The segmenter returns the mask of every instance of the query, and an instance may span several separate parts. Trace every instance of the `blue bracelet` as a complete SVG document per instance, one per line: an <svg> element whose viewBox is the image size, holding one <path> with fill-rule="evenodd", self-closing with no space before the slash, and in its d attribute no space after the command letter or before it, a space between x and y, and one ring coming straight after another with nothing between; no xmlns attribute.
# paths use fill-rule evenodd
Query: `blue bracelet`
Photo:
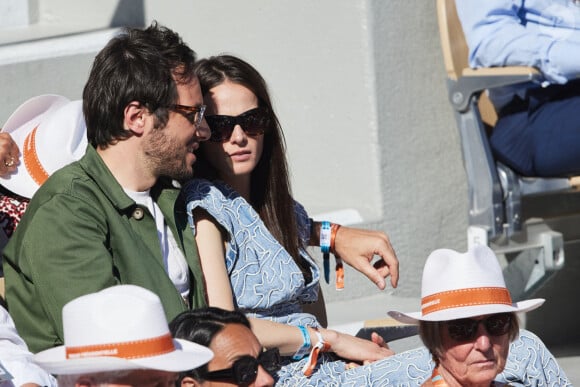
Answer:
<svg viewBox="0 0 580 387"><path fill-rule="evenodd" d="M329 253L330 251L331 228L331 225L329 221L322 221L321 223L320 236L320 244L321 252L324 253Z"/></svg>
<svg viewBox="0 0 580 387"><path fill-rule="evenodd" d="M298 326L301 332L303 339L303 343L302 345L292 357L293 360L299 360L308 355L310 350L311 344L310 336L305 326Z"/></svg>

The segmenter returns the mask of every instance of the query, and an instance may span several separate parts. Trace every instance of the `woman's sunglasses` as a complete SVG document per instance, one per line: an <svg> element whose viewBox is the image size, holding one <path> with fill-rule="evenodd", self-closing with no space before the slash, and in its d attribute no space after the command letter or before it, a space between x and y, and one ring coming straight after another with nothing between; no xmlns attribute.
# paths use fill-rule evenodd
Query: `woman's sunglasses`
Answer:
<svg viewBox="0 0 580 387"><path fill-rule="evenodd" d="M241 386L246 386L254 382L257 377L259 364L270 374L273 375L280 370L280 356L278 348L273 348L261 353L257 359L248 355L241 357L234 362L231 368L207 372L199 375L205 380L230 382Z"/></svg>
<svg viewBox="0 0 580 387"><path fill-rule="evenodd" d="M511 324L512 314L508 313L502 313L500 314L495 314L481 320L468 319L468 318L449 321L446 323L449 335L454 340L460 342L472 341L476 337L479 324L483 324L487 332L492 336L501 336L508 333Z"/></svg>
<svg viewBox="0 0 580 387"><path fill-rule="evenodd" d="M227 141L231 136L235 126L239 125L248 136L257 136L263 134L271 128L272 122L272 117L267 108L259 107L247 111L237 116L218 115L204 116L207 122L211 131L211 136L209 140L215 142L220 142Z"/></svg>

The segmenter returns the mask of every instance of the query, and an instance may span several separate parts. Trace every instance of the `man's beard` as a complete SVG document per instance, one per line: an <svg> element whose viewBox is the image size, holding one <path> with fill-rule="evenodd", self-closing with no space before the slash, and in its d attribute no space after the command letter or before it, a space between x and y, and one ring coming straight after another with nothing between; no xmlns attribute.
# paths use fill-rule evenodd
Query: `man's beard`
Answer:
<svg viewBox="0 0 580 387"><path fill-rule="evenodd" d="M155 129L152 133L148 141L144 146L144 152L147 158L145 162L149 164L150 170L154 171L155 175L159 177L163 176L180 181L184 181L193 177L193 169L191 165L187 165L186 161L186 157L189 153L183 145L177 144L176 140L166 135L163 129Z"/></svg>

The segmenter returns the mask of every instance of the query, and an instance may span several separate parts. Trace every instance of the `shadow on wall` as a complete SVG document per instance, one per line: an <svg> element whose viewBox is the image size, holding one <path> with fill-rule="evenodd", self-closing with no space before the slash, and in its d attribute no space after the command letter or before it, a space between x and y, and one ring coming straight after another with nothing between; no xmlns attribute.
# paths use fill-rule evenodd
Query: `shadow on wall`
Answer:
<svg viewBox="0 0 580 387"><path fill-rule="evenodd" d="M110 23L110 28L121 27L145 27L145 19L144 0L125 1L119 0L117 6Z"/></svg>

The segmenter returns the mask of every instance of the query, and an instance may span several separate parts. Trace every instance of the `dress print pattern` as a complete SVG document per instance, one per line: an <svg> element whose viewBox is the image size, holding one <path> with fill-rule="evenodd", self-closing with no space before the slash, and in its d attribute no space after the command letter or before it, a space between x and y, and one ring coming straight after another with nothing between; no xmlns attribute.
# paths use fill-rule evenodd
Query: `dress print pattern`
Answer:
<svg viewBox="0 0 580 387"><path fill-rule="evenodd" d="M301 302L314 302L318 295L319 270L317 265L304 249L300 252L310 265L313 280L307 285L299 268L289 254L270 233L253 208L237 193L223 182L211 182L201 179L193 179L184 186L190 225L195 233L195 228L192 210L201 207L216 220L228 234L229 239L226 250L226 266L230 279L235 303L246 315L293 325L320 326L315 316L302 312ZM307 360L292 361L289 357L283 359L283 367L276 376L276 385L292 387L301 386L419 386L431 376L434 364L427 349L422 346L367 365L346 370L346 363L330 353L323 353L319 358L316 370L310 378L303 377L301 370ZM528 331L522 330L518 339L511 344L509 356L505 371L498 377L498 381L509 381L511 386L571 386L551 354L539 339ZM310 221L304 208L296 201L295 208L302 245L307 246L310 234Z"/></svg>

